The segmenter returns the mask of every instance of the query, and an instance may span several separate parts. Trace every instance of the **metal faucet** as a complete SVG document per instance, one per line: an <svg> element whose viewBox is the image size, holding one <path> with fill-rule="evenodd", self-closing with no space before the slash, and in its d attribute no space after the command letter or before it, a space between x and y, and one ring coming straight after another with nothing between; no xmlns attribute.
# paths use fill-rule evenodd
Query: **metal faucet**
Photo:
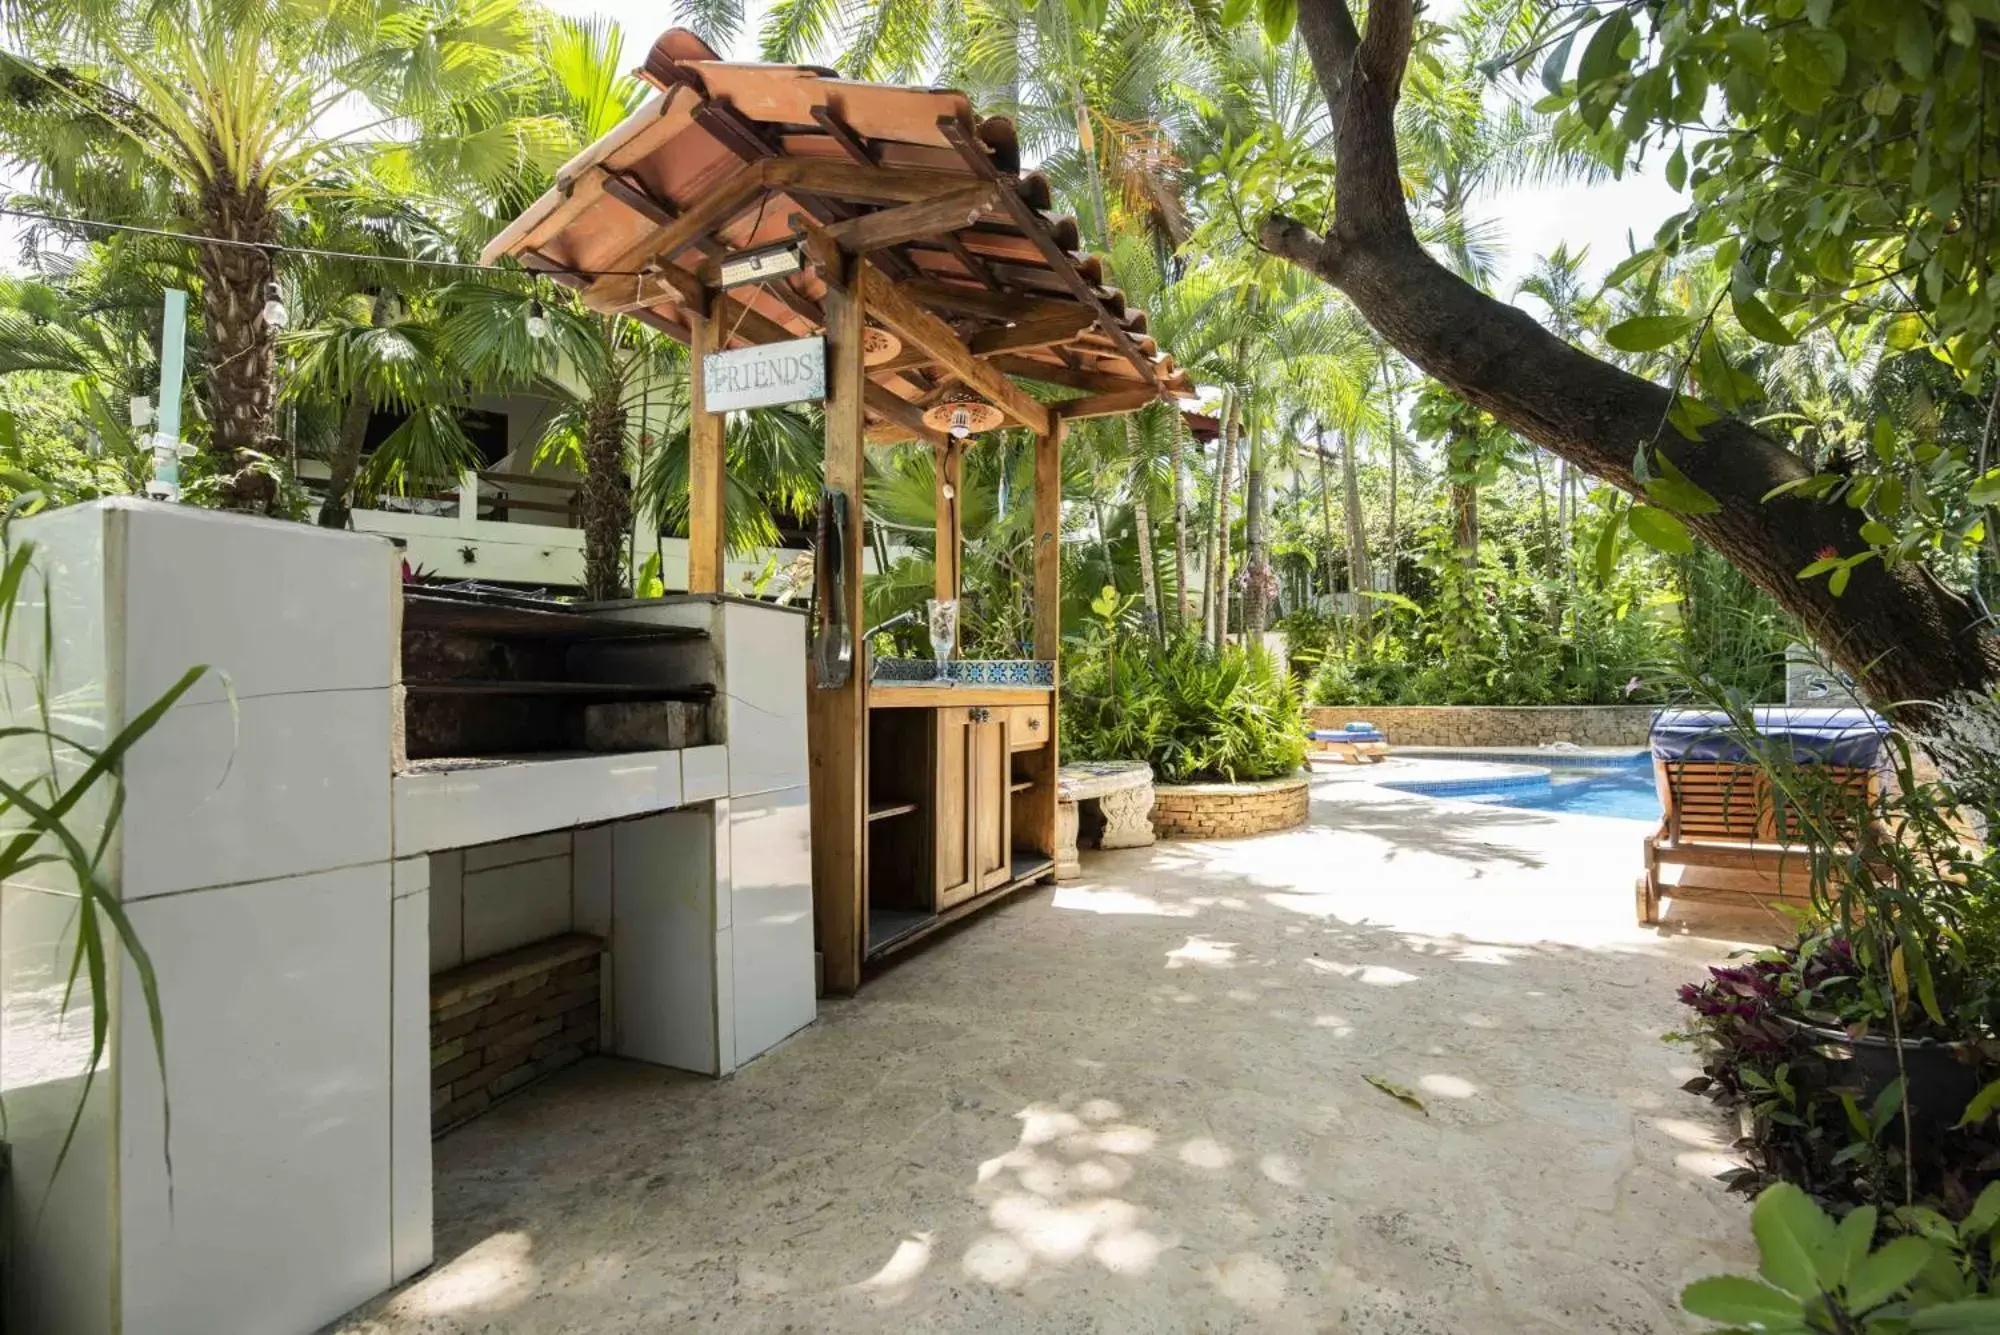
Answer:
<svg viewBox="0 0 2000 1335"><path fill-rule="evenodd" d="M921 619L916 609L907 609L866 630L863 639L871 642L876 635L901 624L917 622Z"/></svg>

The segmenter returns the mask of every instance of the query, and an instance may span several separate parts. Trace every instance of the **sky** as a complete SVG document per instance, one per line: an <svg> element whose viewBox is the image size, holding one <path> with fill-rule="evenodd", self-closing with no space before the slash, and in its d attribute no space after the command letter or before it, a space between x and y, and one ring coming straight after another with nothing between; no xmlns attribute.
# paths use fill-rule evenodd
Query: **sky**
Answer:
<svg viewBox="0 0 2000 1335"><path fill-rule="evenodd" d="M1493 291L1509 297L1534 259L1566 241L1574 249L1588 246L1588 271L1600 278L1628 254L1627 231L1645 246L1660 222L1686 205L1685 198L1668 186L1657 168L1651 165L1618 181L1544 188L1524 188L1494 194L1480 201L1480 211L1497 222L1505 251ZM656 0L550 0L555 11L582 16L603 15L618 22L625 38L626 68L637 67L658 34L672 24L673 6ZM770 6L770 0L745 0L745 31L733 50L721 53L732 59L756 59L756 35ZM1456 0L1432 6L1436 16L1443 17L1456 7Z"/></svg>

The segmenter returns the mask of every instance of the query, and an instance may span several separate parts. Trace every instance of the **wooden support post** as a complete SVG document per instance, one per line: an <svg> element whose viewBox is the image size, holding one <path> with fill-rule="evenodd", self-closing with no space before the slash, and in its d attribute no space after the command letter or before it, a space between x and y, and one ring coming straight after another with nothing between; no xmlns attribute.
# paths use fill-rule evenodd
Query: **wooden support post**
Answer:
<svg viewBox="0 0 2000 1335"><path fill-rule="evenodd" d="M1060 563L1062 444L1067 427L1059 418L1048 434L1038 437L1035 445L1033 582L1034 594L1034 652L1037 659L1057 660L1060 643L1061 615Z"/></svg>
<svg viewBox="0 0 2000 1335"><path fill-rule="evenodd" d="M709 314L695 313L690 320L689 431L689 529L687 589L691 593L717 593L723 590L725 539L725 442L726 414L707 411L702 370L703 357L709 352L720 350L720 334L711 301Z"/></svg>
<svg viewBox="0 0 2000 1335"><path fill-rule="evenodd" d="M1037 438L1035 445L1033 520L1034 656L1055 663L1059 656L1061 621L1061 589L1060 572L1062 445L1067 426L1058 418L1047 434ZM1060 759L1057 737L1051 734L1046 752L1046 781L1025 791L1014 813L1015 844L1053 856L1057 851L1057 781ZM1052 702L1060 706L1061 676L1057 666Z"/></svg>
<svg viewBox="0 0 2000 1335"><path fill-rule="evenodd" d="M934 449L936 523L935 527L934 596L940 600L956 600L960 595L962 576L962 522L961 518L963 445L959 440L948 438Z"/></svg>
<svg viewBox="0 0 2000 1335"><path fill-rule="evenodd" d="M858 988L866 937L866 762L868 658L862 643L862 595L864 428L863 308L858 291L831 285L825 297L829 391L825 406L826 442L824 485L847 493L848 509L844 556L845 588L821 593L843 599L846 622L856 641L850 681L836 689L820 689L816 678L809 682L808 711L813 882L816 936L828 993L851 994Z"/></svg>

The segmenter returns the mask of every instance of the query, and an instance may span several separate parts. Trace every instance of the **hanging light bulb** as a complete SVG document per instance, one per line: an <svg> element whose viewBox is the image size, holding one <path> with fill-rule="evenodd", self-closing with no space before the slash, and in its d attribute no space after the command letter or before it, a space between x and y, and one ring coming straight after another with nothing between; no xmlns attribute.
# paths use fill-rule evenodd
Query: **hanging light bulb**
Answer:
<svg viewBox="0 0 2000 1335"><path fill-rule="evenodd" d="M526 331L530 338L538 340L546 338L549 333L549 325L544 307L538 297L532 299L527 309L525 320Z"/></svg>
<svg viewBox="0 0 2000 1335"><path fill-rule="evenodd" d="M262 312L262 317L266 325L273 330L282 330L289 324L289 312L282 299L280 287L276 281L265 284L265 302Z"/></svg>

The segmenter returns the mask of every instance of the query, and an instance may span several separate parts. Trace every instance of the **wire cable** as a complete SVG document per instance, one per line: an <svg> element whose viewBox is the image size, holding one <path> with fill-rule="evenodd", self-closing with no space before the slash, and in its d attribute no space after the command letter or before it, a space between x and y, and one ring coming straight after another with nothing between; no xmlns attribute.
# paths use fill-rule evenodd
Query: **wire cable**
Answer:
<svg viewBox="0 0 2000 1335"><path fill-rule="evenodd" d="M315 258L402 265L408 267L487 273L512 272L496 266L468 262L350 252L269 242L256 242L128 224L61 216L0 204L0 215L68 227L155 237L195 245L206 245L253 250L271 254L291 254ZM591 273L576 271L580 277L645 276L642 270L610 270ZM523 265L523 273L534 273Z"/></svg>

